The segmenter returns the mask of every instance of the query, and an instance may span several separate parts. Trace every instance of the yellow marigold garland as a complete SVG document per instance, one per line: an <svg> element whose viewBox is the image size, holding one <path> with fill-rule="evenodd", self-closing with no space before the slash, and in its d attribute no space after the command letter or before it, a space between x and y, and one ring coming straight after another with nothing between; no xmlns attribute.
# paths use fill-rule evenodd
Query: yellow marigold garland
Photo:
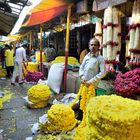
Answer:
<svg viewBox="0 0 140 140"><path fill-rule="evenodd" d="M79 100L80 95L81 97L80 104L80 108L83 112L83 118L81 124L76 128L76 132L74 138L74 140L80 140L78 139L83 140L84 140L84 136L85 132L84 134L86 123L85 121L86 117L86 108L87 104L91 98L95 96L95 89L93 84L88 85L82 84L81 84L78 94L76 98L72 103L70 106L72 107L75 103L78 98Z"/></svg>
<svg viewBox="0 0 140 140"><path fill-rule="evenodd" d="M47 106L48 102L48 101L50 97L51 92L49 87L46 85L42 84L38 84L33 86L28 90L28 97L29 101L32 101L30 102L35 103L30 107L37 108L41 108Z"/></svg>
<svg viewBox="0 0 140 140"><path fill-rule="evenodd" d="M56 105L52 105L50 109L48 111L48 120L45 124L41 124L40 126L41 130L51 132L55 131L58 132L64 131L68 131L74 128L77 122L76 118L75 120L75 115L73 110L72 110L70 106L63 104L54 104Z"/></svg>

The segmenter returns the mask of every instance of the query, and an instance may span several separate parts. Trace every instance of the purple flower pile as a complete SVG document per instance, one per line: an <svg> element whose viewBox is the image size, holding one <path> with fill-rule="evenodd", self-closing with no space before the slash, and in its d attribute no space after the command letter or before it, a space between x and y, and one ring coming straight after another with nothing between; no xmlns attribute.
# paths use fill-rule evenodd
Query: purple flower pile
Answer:
<svg viewBox="0 0 140 140"><path fill-rule="evenodd" d="M140 94L140 68L136 68L136 69L129 71L124 74L120 73L118 73L114 83L114 88L116 93L122 96L127 97L128 97L133 94Z"/></svg>
<svg viewBox="0 0 140 140"><path fill-rule="evenodd" d="M41 79L43 80L44 78L44 76L42 72L32 72L28 71L25 78L27 82L38 82L40 78Z"/></svg>

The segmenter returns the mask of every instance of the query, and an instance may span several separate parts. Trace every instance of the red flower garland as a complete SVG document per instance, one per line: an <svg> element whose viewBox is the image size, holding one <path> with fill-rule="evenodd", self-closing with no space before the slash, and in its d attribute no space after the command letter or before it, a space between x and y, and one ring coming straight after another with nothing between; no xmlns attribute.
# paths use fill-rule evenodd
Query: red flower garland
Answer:
<svg viewBox="0 0 140 140"><path fill-rule="evenodd" d="M136 49L129 49L129 51L135 54L140 54L140 50Z"/></svg>
<svg viewBox="0 0 140 140"><path fill-rule="evenodd" d="M119 64L121 62L114 60L105 60L105 63L108 64Z"/></svg>

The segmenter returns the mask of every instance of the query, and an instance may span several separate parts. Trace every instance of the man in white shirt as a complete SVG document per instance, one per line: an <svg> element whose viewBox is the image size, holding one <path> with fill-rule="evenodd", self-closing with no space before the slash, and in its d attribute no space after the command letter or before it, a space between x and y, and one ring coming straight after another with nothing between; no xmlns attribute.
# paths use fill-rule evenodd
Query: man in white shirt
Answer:
<svg viewBox="0 0 140 140"><path fill-rule="evenodd" d="M26 54L26 52L22 44L19 44L17 49L16 50L15 55L14 66L14 70L13 75L11 80L11 84L14 85L15 85L15 80L17 76L19 76L18 83L21 84L23 83L22 76L22 63L23 61L27 61Z"/></svg>
<svg viewBox="0 0 140 140"><path fill-rule="evenodd" d="M81 82L88 85L90 84L94 84L95 86L95 88L98 84L100 80L100 79L104 77L106 73L105 62L104 58L99 54L99 49L100 45L99 41L95 38L91 38L93 39L90 39L89 44L89 48L90 52L85 56L81 65L80 64L79 75L81 79Z"/></svg>

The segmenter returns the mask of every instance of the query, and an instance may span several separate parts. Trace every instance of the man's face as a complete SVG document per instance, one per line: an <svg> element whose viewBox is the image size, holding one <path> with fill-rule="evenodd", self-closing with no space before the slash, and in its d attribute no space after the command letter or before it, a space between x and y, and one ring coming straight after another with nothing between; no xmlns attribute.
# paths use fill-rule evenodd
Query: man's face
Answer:
<svg viewBox="0 0 140 140"><path fill-rule="evenodd" d="M99 45L97 41L93 39L89 42L89 48L91 53L94 54L99 50Z"/></svg>

